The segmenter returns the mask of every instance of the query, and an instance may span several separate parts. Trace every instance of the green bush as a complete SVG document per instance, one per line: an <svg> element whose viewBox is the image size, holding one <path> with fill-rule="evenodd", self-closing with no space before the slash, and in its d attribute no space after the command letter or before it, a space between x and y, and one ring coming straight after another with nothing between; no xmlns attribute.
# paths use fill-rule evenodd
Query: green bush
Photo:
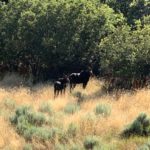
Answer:
<svg viewBox="0 0 150 150"><path fill-rule="evenodd" d="M105 117L109 116L111 113L111 107L108 105L102 104L98 104L95 108L94 110L96 115L101 115Z"/></svg>
<svg viewBox="0 0 150 150"><path fill-rule="evenodd" d="M77 111L79 110L79 106L77 104L73 104L69 103L71 104L67 104L64 109L64 112L68 114L73 114Z"/></svg>
<svg viewBox="0 0 150 150"><path fill-rule="evenodd" d="M53 111L50 105L51 104L46 103L42 103L42 104L39 109L39 111L45 113L52 114Z"/></svg>
<svg viewBox="0 0 150 150"><path fill-rule="evenodd" d="M98 146L99 146L100 142L99 144L99 139L95 136L87 136L84 141L84 148L88 150L91 150Z"/></svg>
<svg viewBox="0 0 150 150"><path fill-rule="evenodd" d="M143 136L149 136L150 134L150 118L148 117L147 116L145 113L141 113L133 122L134 123L132 123L125 129L124 130L121 135L125 137L134 136L134 135Z"/></svg>

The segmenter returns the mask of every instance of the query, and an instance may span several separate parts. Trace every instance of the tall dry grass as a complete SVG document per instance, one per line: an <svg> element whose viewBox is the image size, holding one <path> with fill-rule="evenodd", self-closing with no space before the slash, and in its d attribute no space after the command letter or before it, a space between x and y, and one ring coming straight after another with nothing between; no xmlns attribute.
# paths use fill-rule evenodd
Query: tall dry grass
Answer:
<svg viewBox="0 0 150 150"><path fill-rule="evenodd" d="M16 106L25 105L29 105L33 107L38 111L40 106L43 102L50 103L50 104L57 116L60 124L65 130L71 122L75 124L79 127L78 135L76 140L81 140L87 135L96 135L101 137L104 142L112 145L116 145L116 149L125 149L123 150L136 149L139 144L145 142L148 138L135 138L126 140L120 139L119 135L126 125L128 124L137 117L139 113L144 112L150 115L150 90L146 89L139 90L133 93L126 92L121 94L119 98L112 94L111 95L101 92L102 82L95 79L91 79L86 89L84 91L81 86L77 86L71 95L68 91L65 95L57 97L54 101L53 94L53 89L52 85L48 84L40 84L35 86L31 88L27 87L15 87L7 88L7 86L1 86L0 89L0 149L5 149L8 147L11 149L22 149L23 145L25 144L25 140L19 135L15 131L14 127L11 126L8 117L16 110L10 110L4 105L4 101L7 99L15 100ZM71 115L64 113L64 107L69 103L77 103L77 97L73 96L75 92L80 92L86 96L85 100L80 104L80 109L75 113ZM111 115L107 117L97 117L94 112L94 108L99 104L106 104L111 106Z"/></svg>

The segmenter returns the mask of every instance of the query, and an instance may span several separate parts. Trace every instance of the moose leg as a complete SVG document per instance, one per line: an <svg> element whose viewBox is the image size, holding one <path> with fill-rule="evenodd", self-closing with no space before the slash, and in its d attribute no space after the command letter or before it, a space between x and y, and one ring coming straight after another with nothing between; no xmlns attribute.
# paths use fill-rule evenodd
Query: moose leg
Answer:
<svg viewBox="0 0 150 150"><path fill-rule="evenodd" d="M61 96L62 94L63 89L60 90Z"/></svg>
<svg viewBox="0 0 150 150"><path fill-rule="evenodd" d="M56 97L57 92L55 88L54 89L54 100Z"/></svg>
<svg viewBox="0 0 150 150"><path fill-rule="evenodd" d="M66 89L64 88L63 93L65 96L65 91Z"/></svg>
<svg viewBox="0 0 150 150"><path fill-rule="evenodd" d="M85 89L87 85L87 83L83 83L83 89Z"/></svg>
<svg viewBox="0 0 150 150"><path fill-rule="evenodd" d="M70 94L72 90L72 86L73 86L71 82L70 85Z"/></svg>
<svg viewBox="0 0 150 150"><path fill-rule="evenodd" d="M76 86L76 84L74 84L73 88L77 87Z"/></svg>

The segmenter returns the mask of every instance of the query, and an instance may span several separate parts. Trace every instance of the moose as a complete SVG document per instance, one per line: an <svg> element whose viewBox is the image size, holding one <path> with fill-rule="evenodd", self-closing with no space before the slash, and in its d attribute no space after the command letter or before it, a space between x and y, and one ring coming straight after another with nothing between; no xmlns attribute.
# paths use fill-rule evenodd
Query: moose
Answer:
<svg viewBox="0 0 150 150"><path fill-rule="evenodd" d="M64 93L65 94L67 83L69 83L69 79L68 76L65 75L63 78L60 78L54 82L54 98L56 98L59 94L60 92L60 94Z"/></svg>
<svg viewBox="0 0 150 150"><path fill-rule="evenodd" d="M90 77L94 75L93 74L92 70L83 70L79 73L72 73L69 75L70 85L70 92L75 88L76 84L82 84L83 88L84 89L85 89L88 83Z"/></svg>

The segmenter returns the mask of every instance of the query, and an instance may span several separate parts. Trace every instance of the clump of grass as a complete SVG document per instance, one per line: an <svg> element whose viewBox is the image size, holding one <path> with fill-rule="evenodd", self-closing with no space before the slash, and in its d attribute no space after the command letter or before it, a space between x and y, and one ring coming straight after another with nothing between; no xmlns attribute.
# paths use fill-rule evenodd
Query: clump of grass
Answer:
<svg viewBox="0 0 150 150"><path fill-rule="evenodd" d="M52 114L53 111L51 105L48 103L42 103L39 109L39 111L45 113Z"/></svg>
<svg viewBox="0 0 150 150"><path fill-rule="evenodd" d="M78 126L76 124L70 123L68 127L67 134L68 132L68 136L73 138L77 136L78 128Z"/></svg>
<svg viewBox="0 0 150 150"><path fill-rule="evenodd" d="M136 135L141 136L149 136L150 134L150 119L145 113L141 113L133 122L134 123L132 123L125 129L124 130L121 135L124 137L128 137Z"/></svg>
<svg viewBox="0 0 150 150"><path fill-rule="evenodd" d="M32 150L32 145L30 144L25 144L23 148L23 150Z"/></svg>
<svg viewBox="0 0 150 150"><path fill-rule="evenodd" d="M64 112L68 114L74 114L76 112L80 109L79 105L71 103L70 103L66 105L64 109Z"/></svg>
<svg viewBox="0 0 150 150"><path fill-rule="evenodd" d="M84 141L84 148L88 150L91 150L98 146L100 146L100 143L98 137L94 136L87 136Z"/></svg>
<svg viewBox="0 0 150 150"><path fill-rule="evenodd" d="M12 99L6 98L8 99L4 99L4 105L7 109L14 110L16 107L16 102Z"/></svg>
<svg viewBox="0 0 150 150"><path fill-rule="evenodd" d="M101 115L105 117L110 116L111 112L111 107L109 105L103 104L99 104L95 107L94 111L96 115Z"/></svg>

